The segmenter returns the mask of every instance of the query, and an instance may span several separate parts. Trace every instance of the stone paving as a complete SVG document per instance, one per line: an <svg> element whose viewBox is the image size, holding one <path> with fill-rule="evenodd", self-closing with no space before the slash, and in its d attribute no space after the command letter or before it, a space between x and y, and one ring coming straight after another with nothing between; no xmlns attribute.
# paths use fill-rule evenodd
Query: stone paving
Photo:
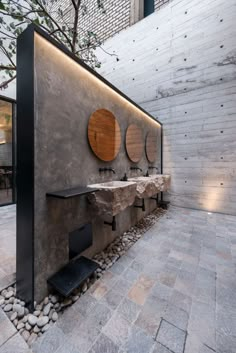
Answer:
<svg viewBox="0 0 236 353"><path fill-rule="evenodd" d="M13 205L8 206L0 207L0 290L11 284L15 281L16 263L16 207L17 206Z"/></svg>
<svg viewBox="0 0 236 353"><path fill-rule="evenodd" d="M236 217L172 207L170 209L124 256L71 307L65 311L56 324L35 342L31 352L21 337L7 319L5 313L0 313L0 353L195 353L236 353L236 276L235 272L236 258Z"/></svg>
<svg viewBox="0 0 236 353"><path fill-rule="evenodd" d="M99 281L95 283L83 297L64 313L57 323L38 339L32 348L34 353L184 353L236 353L236 278L235 274L236 256L236 217L216 214L209 214L205 212L171 207L167 214L160 219Z"/></svg>

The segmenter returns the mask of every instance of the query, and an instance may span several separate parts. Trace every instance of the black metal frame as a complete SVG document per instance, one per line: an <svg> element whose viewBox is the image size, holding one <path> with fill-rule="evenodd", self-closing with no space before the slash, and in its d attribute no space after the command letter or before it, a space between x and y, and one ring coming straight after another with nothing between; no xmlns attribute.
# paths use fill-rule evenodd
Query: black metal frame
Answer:
<svg viewBox="0 0 236 353"><path fill-rule="evenodd" d="M2 100L11 103L12 107L12 202L11 202L0 204L0 207L15 204L16 202L16 100L9 97L7 97L0 95L0 100Z"/></svg>
<svg viewBox="0 0 236 353"><path fill-rule="evenodd" d="M34 31L32 27L25 30L17 39L17 214L16 263L16 270L17 296L21 299L25 301L27 306L32 310L34 302Z"/></svg>
<svg viewBox="0 0 236 353"><path fill-rule="evenodd" d="M161 137L162 135L162 123L156 119L104 78L75 56L64 46L51 37L36 25L32 24L18 37L17 44L17 122L17 187L17 271L16 275L17 287L17 296L26 302L29 308L33 310L34 296L34 219L34 35L37 33L60 50L74 61L117 93L127 101L137 108L154 121L161 127Z"/></svg>

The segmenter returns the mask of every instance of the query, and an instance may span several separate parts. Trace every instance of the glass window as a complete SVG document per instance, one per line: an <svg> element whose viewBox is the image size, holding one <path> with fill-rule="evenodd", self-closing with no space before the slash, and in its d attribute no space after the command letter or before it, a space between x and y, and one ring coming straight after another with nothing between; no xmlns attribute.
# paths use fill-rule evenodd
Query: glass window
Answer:
<svg viewBox="0 0 236 353"><path fill-rule="evenodd" d="M8 204L13 202L13 141L13 104L0 98L0 206L4 204Z"/></svg>
<svg viewBox="0 0 236 353"><path fill-rule="evenodd" d="M144 0L144 17L146 17L154 12L154 0Z"/></svg>

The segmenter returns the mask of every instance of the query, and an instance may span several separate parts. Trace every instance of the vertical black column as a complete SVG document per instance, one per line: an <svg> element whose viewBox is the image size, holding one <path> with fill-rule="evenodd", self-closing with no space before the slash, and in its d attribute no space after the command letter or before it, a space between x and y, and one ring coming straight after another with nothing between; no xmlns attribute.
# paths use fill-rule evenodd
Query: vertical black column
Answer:
<svg viewBox="0 0 236 353"><path fill-rule="evenodd" d="M34 294L34 29L31 25L18 37L17 44L17 137L16 181L17 187L17 231L16 282L17 296L26 302L26 305L33 310Z"/></svg>

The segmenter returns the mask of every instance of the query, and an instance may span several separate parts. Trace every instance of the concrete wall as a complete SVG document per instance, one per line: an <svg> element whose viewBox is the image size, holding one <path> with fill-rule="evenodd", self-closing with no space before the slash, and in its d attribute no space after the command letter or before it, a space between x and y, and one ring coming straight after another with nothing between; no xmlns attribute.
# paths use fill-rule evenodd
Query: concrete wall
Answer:
<svg viewBox="0 0 236 353"><path fill-rule="evenodd" d="M35 283L35 293L37 302L47 293L47 278L56 272L69 261L68 244L68 233L91 221L93 225L93 246L85 253L90 256L103 249L116 237L156 207L155 200L146 200L147 213L131 206L117 216L117 230L112 232L111 227L104 224L104 220L111 221L105 217L97 217L91 210L85 196L67 200L49 199L45 196L47 192L66 189L110 180L119 180L126 173L131 176L130 169L131 163L126 154L124 141L126 129L130 123L137 123L142 130L144 139L148 131L156 130L158 135L158 149L156 165L160 167L161 143L161 130L160 125L88 72L41 36L36 33L35 38L34 94L35 104L34 122L35 126L34 161L34 213ZM110 163L100 161L91 151L87 138L87 130L89 118L94 111L101 108L108 109L115 115L120 125L122 138L121 149L116 159ZM117 172L114 176L113 173L99 174L99 167L110 166ZM139 164L143 171L147 170L149 164L143 150L143 156Z"/></svg>
<svg viewBox="0 0 236 353"><path fill-rule="evenodd" d="M172 187L168 197L173 205L231 214L236 214L236 87L236 29L235 25L236 11L236 5L235 0L202 0L175 0L159 11L146 18L125 31L106 41L104 46L106 50L116 52L121 60L118 62L100 52L99 57L102 62L102 67L99 72L151 113L159 118L164 124L164 172L172 175Z"/></svg>

